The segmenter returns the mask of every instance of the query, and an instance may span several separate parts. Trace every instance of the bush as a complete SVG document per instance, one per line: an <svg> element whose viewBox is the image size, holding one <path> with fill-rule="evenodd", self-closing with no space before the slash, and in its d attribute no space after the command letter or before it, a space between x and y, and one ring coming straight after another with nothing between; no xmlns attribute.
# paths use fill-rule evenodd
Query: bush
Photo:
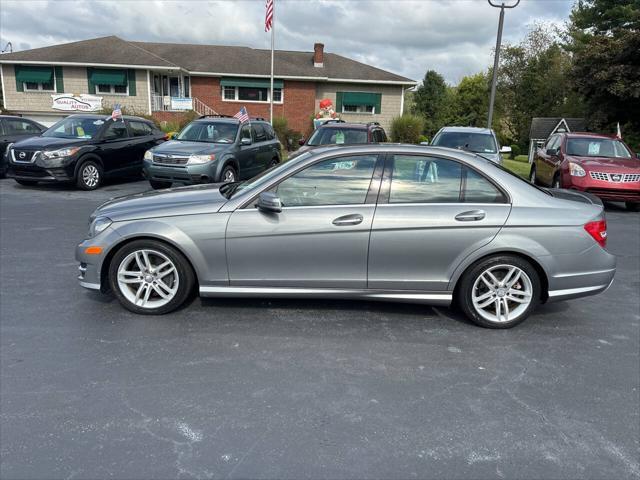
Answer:
<svg viewBox="0 0 640 480"><path fill-rule="evenodd" d="M513 144L509 147L511 147L511 153L510 157L511 159L515 159L515 157L521 154L521 150L519 145L515 144Z"/></svg>
<svg viewBox="0 0 640 480"><path fill-rule="evenodd" d="M288 124L288 120L284 117L274 117L272 122L272 126L278 138L282 145L286 145L287 138Z"/></svg>
<svg viewBox="0 0 640 480"><path fill-rule="evenodd" d="M391 122L390 135L393 142L406 143L414 144L418 143L424 127L424 122L422 118L418 116L409 114L405 114L405 115L394 117Z"/></svg>
<svg viewBox="0 0 640 480"><path fill-rule="evenodd" d="M424 135L420 135L418 138L417 144L418 143L427 142L428 144L429 140L428 137Z"/></svg>

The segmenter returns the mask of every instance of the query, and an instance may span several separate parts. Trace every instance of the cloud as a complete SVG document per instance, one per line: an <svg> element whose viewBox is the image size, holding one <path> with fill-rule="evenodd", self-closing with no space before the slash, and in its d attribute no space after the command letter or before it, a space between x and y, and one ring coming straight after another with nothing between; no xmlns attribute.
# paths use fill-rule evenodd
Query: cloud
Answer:
<svg viewBox="0 0 640 480"><path fill-rule="evenodd" d="M276 0L276 49L312 51L314 41L324 42L326 51L337 53L417 80L421 79L427 69L434 69L442 73L450 84L457 83L463 76L486 69L491 63L497 28L499 10L491 7L483 0ZM199 0L183 1L132 0L108 1L2 0L0 15L0 41L3 47L10 40L16 50L20 50L108 35L116 35L129 40L167 42L243 45L258 48L270 48L270 35L264 32L264 0L212 1ZM567 20L573 0L522 0L518 7L506 12L503 42L518 42L524 35L528 26L536 20L561 24Z"/></svg>

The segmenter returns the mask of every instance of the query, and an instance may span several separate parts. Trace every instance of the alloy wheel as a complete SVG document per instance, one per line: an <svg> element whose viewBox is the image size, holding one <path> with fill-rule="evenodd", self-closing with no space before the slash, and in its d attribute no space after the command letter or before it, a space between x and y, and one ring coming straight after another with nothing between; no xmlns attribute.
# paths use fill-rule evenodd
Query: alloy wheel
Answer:
<svg viewBox="0 0 640 480"><path fill-rule="evenodd" d="M490 322L501 323L515 321L528 309L533 297L533 289L531 280L524 270L513 265L502 264L489 267L480 274L475 281L472 290L472 300L474 308L481 317Z"/></svg>
<svg viewBox="0 0 640 480"><path fill-rule="evenodd" d="M82 177L84 184L88 187L92 188L97 186L99 182L100 174L98 170L95 166L90 164L84 167L82 171Z"/></svg>
<svg viewBox="0 0 640 480"><path fill-rule="evenodd" d="M236 180L235 176L235 172L232 168L228 168L224 171L223 176L223 182L228 183L235 182Z"/></svg>
<svg viewBox="0 0 640 480"><path fill-rule="evenodd" d="M174 298L178 290L179 284L178 272L174 264L168 256L156 250L143 249L133 251L123 259L118 268L117 277L117 284L124 297L134 305L146 309L152 309L164 306Z"/></svg>

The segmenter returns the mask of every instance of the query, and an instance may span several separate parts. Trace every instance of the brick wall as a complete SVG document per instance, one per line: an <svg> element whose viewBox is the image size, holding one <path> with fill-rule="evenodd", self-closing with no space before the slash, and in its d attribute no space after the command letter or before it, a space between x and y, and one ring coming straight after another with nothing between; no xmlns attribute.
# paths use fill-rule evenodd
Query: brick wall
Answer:
<svg viewBox="0 0 640 480"><path fill-rule="evenodd" d="M284 80L283 104L274 103L274 117L283 116L287 118L289 127L302 133L308 135L312 128L311 119L315 112L316 86L315 82L291 81ZM251 117L262 117L269 120L269 104L243 101L224 101L221 96L220 78L191 76L191 95L195 97L221 114L228 115L234 115L245 105Z"/></svg>
<svg viewBox="0 0 640 480"><path fill-rule="evenodd" d="M52 113L70 114L75 112L63 112L51 108L52 102L51 95L57 92L18 92L16 88L15 70L13 65L2 64L1 69L5 88L4 97L6 109L15 112ZM98 94L94 95L103 98L102 107L110 109L116 102L126 109L127 113L135 113L146 114L149 110L148 86L146 70L136 70L136 96ZM88 94L87 69L82 67L63 67L63 75L64 93L71 94Z"/></svg>

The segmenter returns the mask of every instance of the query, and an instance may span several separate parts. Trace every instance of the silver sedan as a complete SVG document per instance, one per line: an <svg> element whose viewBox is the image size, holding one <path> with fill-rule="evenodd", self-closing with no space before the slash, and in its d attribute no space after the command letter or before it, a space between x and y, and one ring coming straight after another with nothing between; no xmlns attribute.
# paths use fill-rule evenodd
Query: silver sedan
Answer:
<svg viewBox="0 0 640 480"><path fill-rule="evenodd" d="M76 256L80 264L79 282L83 287L114 293L124 307L139 314L165 314L181 306L195 290L207 297L304 297L372 299L448 306L454 301L470 320L483 327L509 328L523 321L540 303L575 298L605 291L614 279L616 258L606 251L606 223L602 203L590 194L538 188L478 155L445 148L387 144L316 149L245 182L177 188L114 199L98 207L91 217L88 238L77 246Z"/></svg>

